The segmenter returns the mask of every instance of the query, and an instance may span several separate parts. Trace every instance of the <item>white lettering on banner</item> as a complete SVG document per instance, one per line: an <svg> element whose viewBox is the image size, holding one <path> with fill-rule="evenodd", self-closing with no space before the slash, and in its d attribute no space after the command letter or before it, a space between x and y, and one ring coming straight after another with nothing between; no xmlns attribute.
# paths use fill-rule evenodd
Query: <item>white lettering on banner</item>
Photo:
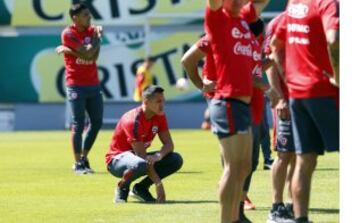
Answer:
<svg viewBox="0 0 360 223"><path fill-rule="evenodd" d="M296 4L289 4L287 11L288 15L291 17L299 19L305 18L308 14L309 10L309 7L307 5L300 3Z"/></svg>
<svg viewBox="0 0 360 223"><path fill-rule="evenodd" d="M290 37L288 41L289 41L290 44L294 44L309 45L310 43L310 42L308 38L292 37Z"/></svg>
<svg viewBox="0 0 360 223"><path fill-rule="evenodd" d="M238 55L242 55L251 57L253 56L252 53L252 48L251 44L247 45L242 45L241 42L237 42L234 47L234 54Z"/></svg>
<svg viewBox="0 0 360 223"><path fill-rule="evenodd" d="M297 24L288 24L287 28L288 32L294 32L309 33L310 31L310 27L309 25Z"/></svg>
<svg viewBox="0 0 360 223"><path fill-rule="evenodd" d="M76 59L76 64L83 65L91 65L95 62L92 60L86 60L79 58Z"/></svg>
<svg viewBox="0 0 360 223"><path fill-rule="evenodd" d="M231 32L233 38L238 39L243 39L241 38L247 39L251 39L251 33L249 32L245 33L245 34L240 31L237 27L234 27Z"/></svg>
<svg viewBox="0 0 360 223"><path fill-rule="evenodd" d="M143 24L147 19L150 23L151 24L175 24L187 24L195 19L190 17L188 18L176 19L177 17L158 20L149 20L148 16L160 14L179 14L196 13L203 9L203 4L199 1L169 0L103 0L99 1L89 0L85 0L86 3L90 11L92 18L98 23L102 25L138 25ZM12 0L5 0L6 5L14 5L11 8L12 15L11 24L14 26L40 26L52 24L56 25L66 25L70 20L67 15L67 10L72 3L76 4L79 0L58 1L44 0L25 0L20 1ZM9 3L6 2L16 2L18 3Z"/></svg>

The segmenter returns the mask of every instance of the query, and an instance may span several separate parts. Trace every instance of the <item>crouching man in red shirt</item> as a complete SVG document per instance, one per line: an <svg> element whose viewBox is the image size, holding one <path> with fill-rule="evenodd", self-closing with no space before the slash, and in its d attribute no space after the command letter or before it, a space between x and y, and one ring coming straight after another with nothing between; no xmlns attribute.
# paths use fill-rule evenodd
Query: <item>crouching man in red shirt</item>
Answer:
<svg viewBox="0 0 360 223"><path fill-rule="evenodd" d="M143 101L142 105L127 112L122 116L117 125L113 135L111 144L106 156L106 160L108 171L116 177L121 178L115 190L115 195L114 202L119 203L126 202L128 197L131 182L142 176L147 175L144 179L133 186L132 191L134 197L144 202L165 202L166 199L164 187L161 180L179 170L183 163L181 155L177 153L173 152L174 148L173 142L169 131L165 114L163 111L165 99L164 100L163 88L157 86L151 85L143 91ZM147 153L146 152L157 133L163 145L159 151ZM149 187L153 184L156 186L157 199L154 198L149 191Z"/></svg>

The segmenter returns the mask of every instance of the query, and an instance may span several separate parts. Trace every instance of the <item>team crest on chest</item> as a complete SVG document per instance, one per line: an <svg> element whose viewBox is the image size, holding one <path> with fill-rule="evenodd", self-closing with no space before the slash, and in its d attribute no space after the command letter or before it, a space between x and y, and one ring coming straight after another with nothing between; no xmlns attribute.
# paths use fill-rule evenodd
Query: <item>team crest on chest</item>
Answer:
<svg viewBox="0 0 360 223"><path fill-rule="evenodd" d="M291 17L299 19L305 18L308 14L309 10L309 7L307 5L300 3L296 4L290 4L287 11L288 15Z"/></svg>
<svg viewBox="0 0 360 223"><path fill-rule="evenodd" d="M152 133L155 134L158 132L158 126L153 126L152 129Z"/></svg>
<svg viewBox="0 0 360 223"><path fill-rule="evenodd" d="M78 98L78 94L75 92L70 92L69 94L69 98L72 100L74 100Z"/></svg>
<svg viewBox="0 0 360 223"><path fill-rule="evenodd" d="M91 40L91 37L85 37L84 40L84 44L90 44Z"/></svg>

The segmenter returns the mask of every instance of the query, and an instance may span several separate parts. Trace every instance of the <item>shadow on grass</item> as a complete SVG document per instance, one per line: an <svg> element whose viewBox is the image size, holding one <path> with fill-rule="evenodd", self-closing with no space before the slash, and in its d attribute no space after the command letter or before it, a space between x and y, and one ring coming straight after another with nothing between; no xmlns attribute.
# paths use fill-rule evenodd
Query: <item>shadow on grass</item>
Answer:
<svg viewBox="0 0 360 223"><path fill-rule="evenodd" d="M180 172L176 172L176 174L201 174L204 172L198 171L178 171Z"/></svg>
<svg viewBox="0 0 360 223"><path fill-rule="evenodd" d="M130 203L134 203L150 205L165 205L182 204L201 204L212 203L216 204L219 202L215 200L168 200L164 203L146 203L138 201L134 201Z"/></svg>
<svg viewBox="0 0 360 223"><path fill-rule="evenodd" d="M339 214L339 209L335 209L319 208L310 208L309 211L312 212L318 213L333 214Z"/></svg>
<svg viewBox="0 0 360 223"><path fill-rule="evenodd" d="M339 214L339 209L335 209L319 208L310 208L309 211L315 213L332 214ZM256 206L256 211L270 211L271 207L270 206L268 207L260 207Z"/></svg>

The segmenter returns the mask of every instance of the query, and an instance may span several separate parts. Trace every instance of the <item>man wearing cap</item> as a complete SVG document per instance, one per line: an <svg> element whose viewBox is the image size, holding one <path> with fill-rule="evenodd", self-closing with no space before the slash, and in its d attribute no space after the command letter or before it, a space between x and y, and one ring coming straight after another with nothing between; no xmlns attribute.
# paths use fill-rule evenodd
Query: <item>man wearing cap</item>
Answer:
<svg viewBox="0 0 360 223"><path fill-rule="evenodd" d="M143 91L142 98L142 105L127 112L120 118L116 127L109 150L106 155L106 162L108 170L115 177L121 178L115 190L115 194L114 203L121 203L127 202L131 182L142 176L147 175L141 181L133 186L132 191L134 197L144 202L165 202L166 199L164 187L161 180L177 171L181 168L183 161L181 155L174 152L174 145L168 128L166 116L164 112L164 89L158 86L151 85ZM158 134L160 140L163 144L159 151L151 152L147 153L147 148L149 148L154 138ZM149 191L149 187L155 183L157 198L155 199Z"/></svg>

